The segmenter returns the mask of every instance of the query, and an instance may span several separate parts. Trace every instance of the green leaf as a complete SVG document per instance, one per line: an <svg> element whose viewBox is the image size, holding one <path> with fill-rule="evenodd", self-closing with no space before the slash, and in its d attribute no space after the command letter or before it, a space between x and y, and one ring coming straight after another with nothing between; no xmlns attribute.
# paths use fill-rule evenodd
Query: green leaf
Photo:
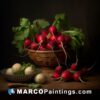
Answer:
<svg viewBox="0 0 100 100"><path fill-rule="evenodd" d="M29 26L30 25L30 21L26 18L21 18L20 21L20 26L24 26L22 27Z"/></svg>
<svg viewBox="0 0 100 100"><path fill-rule="evenodd" d="M59 14L56 14L55 17L56 20L60 19L63 20L65 19L65 14L63 13Z"/></svg>
<svg viewBox="0 0 100 100"><path fill-rule="evenodd" d="M81 30L77 28L71 28L71 29L67 31L63 31L62 33L66 35L68 35L72 37L71 45L73 49L74 47L74 49L77 48L75 49L82 47L84 45L84 41L85 37Z"/></svg>
<svg viewBox="0 0 100 100"><path fill-rule="evenodd" d="M16 48L18 48L19 53L23 53L24 49L23 50L23 45L24 41L16 41L20 43L16 43Z"/></svg>
<svg viewBox="0 0 100 100"><path fill-rule="evenodd" d="M42 19L38 19L33 21L33 25L34 25L40 28L45 28L49 26L50 25L48 21Z"/></svg>
<svg viewBox="0 0 100 100"><path fill-rule="evenodd" d="M34 35L35 34L40 32L40 28L38 27L34 24L35 25L31 25L31 31Z"/></svg>
<svg viewBox="0 0 100 100"><path fill-rule="evenodd" d="M28 85L30 89L31 88L33 89L38 88L42 86L40 84L32 83Z"/></svg>
<svg viewBox="0 0 100 100"><path fill-rule="evenodd" d="M69 25L68 20L66 17L68 17L63 13L59 14L58 13L55 17L55 19L52 25L56 26L57 30L60 31L67 29L68 29L69 26L68 23Z"/></svg>
<svg viewBox="0 0 100 100"><path fill-rule="evenodd" d="M23 40L28 37L29 33L29 29L25 29L24 31L21 31L17 34L16 34L14 39L17 40Z"/></svg>

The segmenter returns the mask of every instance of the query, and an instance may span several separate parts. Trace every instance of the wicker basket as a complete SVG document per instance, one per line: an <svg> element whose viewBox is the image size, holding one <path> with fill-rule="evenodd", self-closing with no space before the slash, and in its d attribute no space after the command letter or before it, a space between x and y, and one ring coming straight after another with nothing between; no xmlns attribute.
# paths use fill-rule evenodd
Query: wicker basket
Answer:
<svg viewBox="0 0 100 100"><path fill-rule="evenodd" d="M48 67L46 66L52 67L58 65L57 59L57 57L60 64L64 64L65 62L65 55L63 51L64 50L57 50L53 51L49 50L47 51L43 51L35 50L27 49L27 52L29 56L33 61L36 65L43 67Z"/></svg>

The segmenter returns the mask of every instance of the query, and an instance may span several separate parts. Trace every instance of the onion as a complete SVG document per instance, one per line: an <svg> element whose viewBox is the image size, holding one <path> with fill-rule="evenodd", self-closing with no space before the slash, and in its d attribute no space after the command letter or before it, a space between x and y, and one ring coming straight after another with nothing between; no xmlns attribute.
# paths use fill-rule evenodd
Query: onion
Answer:
<svg viewBox="0 0 100 100"><path fill-rule="evenodd" d="M38 74L35 76L35 82L41 84L45 83L46 81L46 76L42 73Z"/></svg>
<svg viewBox="0 0 100 100"><path fill-rule="evenodd" d="M9 75L13 75L13 71L12 68L8 68L6 71L6 74Z"/></svg>
<svg viewBox="0 0 100 100"><path fill-rule="evenodd" d="M21 64L19 63L15 63L12 67L13 72L15 73L20 71L21 69Z"/></svg>
<svg viewBox="0 0 100 100"><path fill-rule="evenodd" d="M31 67L33 66L30 66L26 68L24 72L26 76L27 75L33 75L35 73L33 68Z"/></svg>

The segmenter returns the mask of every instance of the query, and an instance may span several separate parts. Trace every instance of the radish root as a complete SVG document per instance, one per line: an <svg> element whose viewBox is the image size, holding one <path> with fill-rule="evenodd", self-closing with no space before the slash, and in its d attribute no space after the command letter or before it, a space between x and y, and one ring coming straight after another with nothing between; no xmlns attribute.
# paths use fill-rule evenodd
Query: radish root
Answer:
<svg viewBox="0 0 100 100"><path fill-rule="evenodd" d="M65 58L65 66L67 66L67 52L66 52L62 42L61 41L62 48L64 52L66 57Z"/></svg>
<svg viewBox="0 0 100 100"><path fill-rule="evenodd" d="M81 77L79 77L80 82L85 83L87 82L83 81Z"/></svg>

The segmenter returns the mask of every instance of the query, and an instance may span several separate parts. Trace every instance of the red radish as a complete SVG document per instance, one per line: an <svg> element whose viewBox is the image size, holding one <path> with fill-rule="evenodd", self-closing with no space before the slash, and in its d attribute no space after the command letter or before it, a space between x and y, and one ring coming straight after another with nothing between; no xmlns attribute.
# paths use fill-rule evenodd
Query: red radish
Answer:
<svg viewBox="0 0 100 100"><path fill-rule="evenodd" d="M33 48L35 51L38 47L38 44L34 42L32 42L30 46L32 50Z"/></svg>
<svg viewBox="0 0 100 100"><path fill-rule="evenodd" d="M51 41L56 41L56 36L52 35L49 39Z"/></svg>
<svg viewBox="0 0 100 100"><path fill-rule="evenodd" d="M41 35L44 37L42 38L46 38L47 34L48 34L46 30L42 30L41 33Z"/></svg>
<svg viewBox="0 0 100 100"><path fill-rule="evenodd" d="M61 78L66 81L69 80L73 79L72 78L72 73L70 71L66 70L63 72L62 73Z"/></svg>
<svg viewBox="0 0 100 100"><path fill-rule="evenodd" d="M60 42L58 45L59 50L60 49L62 48L62 44Z"/></svg>
<svg viewBox="0 0 100 100"><path fill-rule="evenodd" d="M55 69L55 72L59 73L60 75L62 71L62 67L61 66L57 66Z"/></svg>
<svg viewBox="0 0 100 100"><path fill-rule="evenodd" d="M60 74L59 74L56 72L54 72L52 76L52 78L56 78L56 79L60 78Z"/></svg>
<svg viewBox="0 0 100 100"><path fill-rule="evenodd" d="M51 50L52 49L52 45L49 43L47 43L46 48Z"/></svg>
<svg viewBox="0 0 100 100"><path fill-rule="evenodd" d="M50 49L54 49L53 48L54 43L51 41L47 43L46 48L52 50Z"/></svg>
<svg viewBox="0 0 100 100"><path fill-rule="evenodd" d="M44 51L46 49L41 45L39 48L39 50Z"/></svg>
<svg viewBox="0 0 100 100"><path fill-rule="evenodd" d="M73 75L73 79L76 81L81 81L79 79L81 75L80 71L79 71L74 74Z"/></svg>
<svg viewBox="0 0 100 100"><path fill-rule="evenodd" d="M57 42L59 43L64 41L64 36L61 35L57 37Z"/></svg>
<svg viewBox="0 0 100 100"><path fill-rule="evenodd" d="M36 42L40 43L41 41L42 43L43 39L42 35L36 35Z"/></svg>
<svg viewBox="0 0 100 100"><path fill-rule="evenodd" d="M71 70L76 70L77 66L76 63L72 63L74 64L71 64Z"/></svg>
<svg viewBox="0 0 100 100"><path fill-rule="evenodd" d="M49 27L49 31L53 36L55 34L57 30L55 26L51 26Z"/></svg>
<svg viewBox="0 0 100 100"><path fill-rule="evenodd" d="M24 47L29 47L31 43L31 40L29 39L25 39L24 43Z"/></svg>
<svg viewBox="0 0 100 100"><path fill-rule="evenodd" d="M75 81L79 81L83 83L85 82L81 79L81 74L82 76L81 71L79 71L77 72L74 74L73 73L73 78Z"/></svg>
<svg viewBox="0 0 100 100"><path fill-rule="evenodd" d="M71 69L72 70L76 70L77 68L78 62L78 58L76 53L76 62L71 64L70 70Z"/></svg>

